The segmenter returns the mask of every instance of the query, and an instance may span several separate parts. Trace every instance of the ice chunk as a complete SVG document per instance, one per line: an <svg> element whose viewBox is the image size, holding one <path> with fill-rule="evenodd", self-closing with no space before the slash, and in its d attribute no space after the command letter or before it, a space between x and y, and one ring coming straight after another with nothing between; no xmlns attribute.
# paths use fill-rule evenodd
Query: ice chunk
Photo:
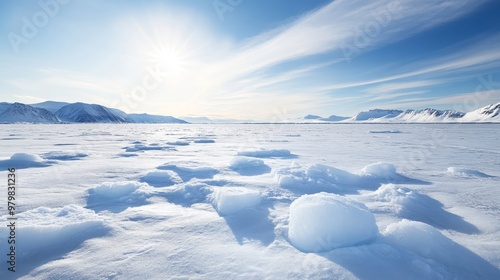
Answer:
<svg viewBox="0 0 500 280"><path fill-rule="evenodd" d="M293 245L302 251L311 252L327 251L339 247L344 247L365 242L373 238L378 231L376 226L374 217L371 213L364 205L360 203L335 194L320 193L318 194L302 196L291 204L290 209L289 238Z"/></svg>
<svg viewBox="0 0 500 280"><path fill-rule="evenodd" d="M215 189L211 196L212 204L218 213L222 216L229 215L235 213L244 209L253 207L257 205L261 202L261 196L259 192L251 190L245 188L231 187L223 187Z"/></svg>
<svg viewBox="0 0 500 280"><path fill-rule="evenodd" d="M231 169L237 172L241 175L248 176L258 175L271 172L271 168L265 164L263 160L254 158L244 157L239 156L233 159L230 164L230 169Z"/></svg>
<svg viewBox="0 0 500 280"><path fill-rule="evenodd" d="M326 193L319 193L317 194L301 196L290 205L289 229L288 236L291 243L298 249L305 252L318 252L331 250L340 247L345 247L368 242L376 236L378 231L374 216L366 207L364 204L339 195Z"/></svg>

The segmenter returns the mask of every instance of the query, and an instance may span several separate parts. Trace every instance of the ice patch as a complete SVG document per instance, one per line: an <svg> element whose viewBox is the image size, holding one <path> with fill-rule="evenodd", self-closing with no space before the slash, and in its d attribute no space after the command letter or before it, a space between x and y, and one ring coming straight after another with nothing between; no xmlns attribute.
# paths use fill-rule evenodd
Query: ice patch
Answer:
<svg viewBox="0 0 500 280"><path fill-rule="evenodd" d="M370 130L369 133L374 134L392 134L403 133L399 130Z"/></svg>
<svg viewBox="0 0 500 280"><path fill-rule="evenodd" d="M183 181L176 172L169 170L156 170L154 171L148 172L148 173L140 178L140 182L145 182L152 186L157 187L162 187L171 186L177 184L184 182Z"/></svg>
<svg viewBox="0 0 500 280"><path fill-rule="evenodd" d="M298 249L305 252L318 252L327 251L341 247L346 247L358 244L366 243L373 239L378 233L378 229L373 214L361 203L336 194L318 193L319 194L307 195L302 196L293 202L290 206L289 228L288 235L290 242Z"/></svg>
<svg viewBox="0 0 500 280"><path fill-rule="evenodd" d="M471 169L467 169L454 167L448 167L447 172L451 175L459 177L470 178L488 178L495 177L479 171Z"/></svg>
<svg viewBox="0 0 500 280"><path fill-rule="evenodd" d="M16 253L18 259L24 259L31 262L46 260L51 255L58 253L63 253L70 252L83 242L88 239L102 235L106 229L103 221L94 211L75 205L68 205L62 208L53 208L41 207L21 213L16 216L22 225L17 228ZM7 227L0 227L0 234L3 236L8 236ZM2 224L8 224L6 216L2 216Z"/></svg>
<svg viewBox="0 0 500 280"><path fill-rule="evenodd" d="M233 158L230 164L229 168L244 176L253 176L268 173L271 171L271 168L262 161L264 160L246 157L240 157L242 156Z"/></svg>
<svg viewBox="0 0 500 280"><path fill-rule="evenodd" d="M245 188L231 187L221 187L215 189L211 196L212 205L219 214L220 216L224 216L232 214L245 209L257 206L261 201L261 196L259 192L251 190Z"/></svg>
<svg viewBox="0 0 500 280"><path fill-rule="evenodd" d="M176 141L172 142L167 142L167 144L177 146L185 146L189 145L189 142L183 141Z"/></svg>
<svg viewBox="0 0 500 280"><path fill-rule="evenodd" d="M293 154L288 150L282 149L273 149L271 150L266 150L246 151L242 151L237 153L238 156L256 157L259 158L296 158L297 156Z"/></svg>
<svg viewBox="0 0 500 280"><path fill-rule="evenodd" d="M170 146L164 146L154 143L150 144L135 144L134 146L130 147L126 147L122 148L125 149L125 152L138 152L154 150L174 150L176 149Z"/></svg>
<svg viewBox="0 0 500 280"><path fill-rule="evenodd" d="M166 164L161 166L157 167L157 169L162 170L169 170L174 172L185 182L190 180L194 178L203 179L212 179L215 175L219 173L219 170L208 166L194 167L181 166L173 164Z"/></svg>
<svg viewBox="0 0 500 280"><path fill-rule="evenodd" d="M194 140L194 143L215 143L215 140L209 139L198 139Z"/></svg>
<svg viewBox="0 0 500 280"><path fill-rule="evenodd" d="M49 160L77 160L88 156L88 154L76 152L53 151L52 151L44 154L42 154L42 157Z"/></svg>

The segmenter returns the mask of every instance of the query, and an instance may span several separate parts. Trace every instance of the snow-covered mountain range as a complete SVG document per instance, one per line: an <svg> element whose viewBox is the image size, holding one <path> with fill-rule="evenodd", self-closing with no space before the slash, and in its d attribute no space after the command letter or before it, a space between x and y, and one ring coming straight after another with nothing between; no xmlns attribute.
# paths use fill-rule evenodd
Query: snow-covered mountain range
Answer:
<svg viewBox="0 0 500 280"><path fill-rule="evenodd" d="M203 117L194 118L188 117L181 119L170 116L166 116L143 114L128 114L120 110L96 104L56 102L52 100L40 103L27 105L20 103L12 103L0 102L0 123L15 123L19 122L40 123L152 123L227 123L238 122L234 120L213 120ZM361 112L351 117L344 117L333 115L325 118L317 115L308 115L296 122L311 122L318 123L331 122L354 123L436 123L459 122L500 122L500 102L466 113L450 110L423 109L419 110L389 110L377 109ZM252 122L250 119L240 122Z"/></svg>
<svg viewBox="0 0 500 280"><path fill-rule="evenodd" d="M331 116L328 118L323 118L319 116L311 115L306 116L300 121L305 122L335 122L356 123L360 122L367 123L436 123L459 122L500 122L500 103L492 104L467 113L451 110L438 110L429 108L420 110L389 110L377 109L361 112L352 117L345 117Z"/></svg>
<svg viewBox="0 0 500 280"><path fill-rule="evenodd" d="M0 123L15 123L19 122L40 123L133 123L187 123L186 121L169 116L164 116L144 114L127 114L120 110L96 104L55 102L53 101L46 101L46 102L28 105L20 103L0 103Z"/></svg>

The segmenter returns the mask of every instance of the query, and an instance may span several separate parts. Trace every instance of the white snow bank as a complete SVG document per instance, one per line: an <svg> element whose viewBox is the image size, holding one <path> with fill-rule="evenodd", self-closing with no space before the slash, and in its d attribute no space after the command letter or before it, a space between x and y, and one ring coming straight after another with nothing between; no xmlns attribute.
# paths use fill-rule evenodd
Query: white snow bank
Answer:
<svg viewBox="0 0 500 280"><path fill-rule="evenodd" d="M241 175L248 176L258 175L271 172L271 168L262 161L264 160L247 157L238 156L238 157L233 158L230 164L229 168L237 172Z"/></svg>
<svg viewBox="0 0 500 280"><path fill-rule="evenodd" d="M494 177L492 176L484 173L477 170L460 168L454 167L448 167L447 172L450 174L454 176L470 178L485 178Z"/></svg>
<svg viewBox="0 0 500 280"><path fill-rule="evenodd" d="M212 205L219 214L221 216L229 215L235 213L244 209L254 207L261 202L261 196L259 192L251 190L245 188L231 187L221 187L215 189L211 196Z"/></svg>
<svg viewBox="0 0 500 280"><path fill-rule="evenodd" d="M260 158L286 158L297 157L288 150L284 149L273 149L271 150L265 150L245 151L241 151L236 154L239 156L255 157Z"/></svg>
<svg viewBox="0 0 500 280"><path fill-rule="evenodd" d="M175 172L171 170L157 170L149 172L148 173L140 178L140 182L145 182L152 186L156 187L160 187L171 186L177 184L184 182L183 181L176 172Z"/></svg>
<svg viewBox="0 0 500 280"><path fill-rule="evenodd" d="M334 194L322 193L301 196L290 205L289 229L288 236L291 243L298 249L305 252L316 252L327 251L341 247L345 247L368 242L374 238L378 233L378 229L373 215L364 204L345 197Z"/></svg>
<svg viewBox="0 0 500 280"><path fill-rule="evenodd" d="M21 213L17 215L20 224L16 229L17 233L16 246L16 254L18 259L25 259L34 260L33 257L38 256L46 259L48 255L58 251L68 252L72 250L87 239L101 235L105 231L105 226L102 220L94 211L75 205L68 205L61 208L53 208L41 207ZM8 228L3 226L0 229L1 236L8 236L7 232ZM2 224L8 224L7 217L3 215L2 220Z"/></svg>

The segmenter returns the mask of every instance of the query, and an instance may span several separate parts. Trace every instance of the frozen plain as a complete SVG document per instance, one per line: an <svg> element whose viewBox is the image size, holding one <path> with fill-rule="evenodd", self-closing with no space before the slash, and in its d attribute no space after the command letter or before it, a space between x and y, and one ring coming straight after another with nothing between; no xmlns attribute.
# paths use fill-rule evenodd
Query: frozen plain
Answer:
<svg viewBox="0 0 500 280"><path fill-rule="evenodd" d="M12 124L0 126L0 178L7 182L7 168L16 167L18 227L16 244L17 264L15 273L7 271L6 242L8 227L0 227L0 249L2 257L0 279L365 279L500 279L500 126L493 124L239 124L177 125L115 124L67 124L50 125ZM1 224L7 224L6 206L7 192L0 196Z"/></svg>

